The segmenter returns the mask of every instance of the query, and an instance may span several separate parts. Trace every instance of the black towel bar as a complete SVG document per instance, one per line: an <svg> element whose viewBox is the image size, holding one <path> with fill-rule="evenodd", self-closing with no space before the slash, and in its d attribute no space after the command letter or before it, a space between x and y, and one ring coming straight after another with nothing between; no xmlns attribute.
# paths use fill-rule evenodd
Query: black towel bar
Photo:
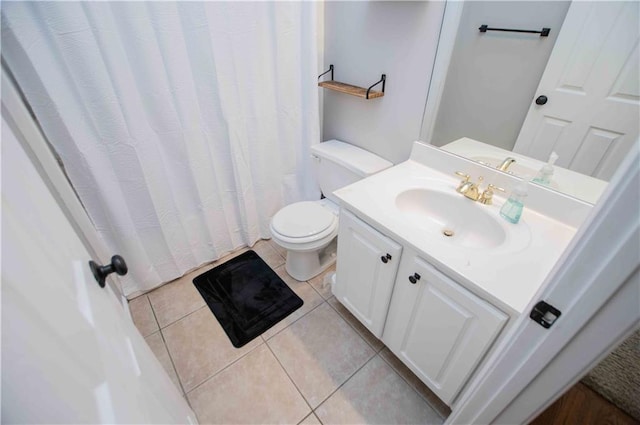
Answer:
<svg viewBox="0 0 640 425"><path fill-rule="evenodd" d="M529 33L540 34L541 37L545 37L549 36L550 28L544 28L540 31L530 30L512 29L498 28L491 28L484 24L479 27L479 32L494 31L512 32L525 33Z"/></svg>

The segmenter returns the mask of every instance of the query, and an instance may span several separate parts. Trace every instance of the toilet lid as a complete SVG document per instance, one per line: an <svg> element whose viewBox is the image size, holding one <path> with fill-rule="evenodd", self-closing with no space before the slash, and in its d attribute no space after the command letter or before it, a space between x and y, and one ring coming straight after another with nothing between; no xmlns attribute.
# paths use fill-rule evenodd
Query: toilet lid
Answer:
<svg viewBox="0 0 640 425"><path fill-rule="evenodd" d="M272 226L275 231L284 236L294 238L301 238L315 235L325 230L331 226L337 218L328 210L317 203L308 202L300 202L289 205L280 210L272 219Z"/></svg>

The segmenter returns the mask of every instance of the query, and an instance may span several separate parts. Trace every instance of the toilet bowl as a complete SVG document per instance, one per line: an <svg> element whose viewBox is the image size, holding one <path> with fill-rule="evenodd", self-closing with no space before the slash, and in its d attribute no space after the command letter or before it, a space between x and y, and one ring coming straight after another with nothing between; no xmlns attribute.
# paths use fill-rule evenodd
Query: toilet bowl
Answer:
<svg viewBox="0 0 640 425"><path fill-rule="evenodd" d="M314 159L314 171L322 192L327 197L317 201L306 201L294 203L284 207L273 216L270 226L273 241L287 251L287 255L285 267L288 274L298 281L306 281L319 274L336 261L339 208L332 192L389 167L393 164L367 151L337 140L331 140L311 147L312 155Z"/></svg>
<svg viewBox="0 0 640 425"><path fill-rule="evenodd" d="M287 256L285 268L290 276L299 281L306 281L320 273L335 262L337 244L335 242L338 231L338 207L326 198L319 201L310 201L294 203L283 208L273 217L270 227L273 240L280 246L287 250Z"/></svg>

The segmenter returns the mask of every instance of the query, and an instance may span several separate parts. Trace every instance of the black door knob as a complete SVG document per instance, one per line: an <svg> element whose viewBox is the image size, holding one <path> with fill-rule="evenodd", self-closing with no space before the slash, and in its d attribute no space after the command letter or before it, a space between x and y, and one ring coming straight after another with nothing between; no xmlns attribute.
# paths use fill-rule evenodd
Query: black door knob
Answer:
<svg viewBox="0 0 640 425"><path fill-rule="evenodd" d="M414 275L408 277L409 281L413 284L416 284L419 279L420 281L421 276L417 273L414 273Z"/></svg>
<svg viewBox="0 0 640 425"><path fill-rule="evenodd" d="M391 255L387 253L385 256L381 256L381 261L386 264L388 261L392 259L392 257Z"/></svg>
<svg viewBox="0 0 640 425"><path fill-rule="evenodd" d="M535 103L538 105L543 105L547 103L548 99L545 95L541 95L536 98Z"/></svg>
<svg viewBox="0 0 640 425"><path fill-rule="evenodd" d="M89 264L94 277L98 283L100 287L105 287L105 280L108 275L114 272L121 276L126 274L128 270L125 260L119 255L114 255L111 259L111 263L103 266L99 265L93 261L89 261Z"/></svg>

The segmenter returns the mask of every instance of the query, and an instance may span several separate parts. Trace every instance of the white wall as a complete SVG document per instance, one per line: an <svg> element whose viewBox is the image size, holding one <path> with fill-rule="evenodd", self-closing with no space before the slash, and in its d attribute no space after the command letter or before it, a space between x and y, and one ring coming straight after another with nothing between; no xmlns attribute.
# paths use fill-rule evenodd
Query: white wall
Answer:
<svg viewBox="0 0 640 425"><path fill-rule="evenodd" d="M334 80L356 85L367 87L379 80L382 73L387 75L385 94L382 98L367 100L321 88L324 96L323 140L334 138L348 142L373 152L395 163L407 160L412 142L418 139L432 70L445 3L441 2L325 2L325 68L334 63Z"/></svg>
<svg viewBox="0 0 640 425"><path fill-rule="evenodd" d="M465 3L441 102L430 143L439 146L463 137L469 137L508 150L512 149L528 110L569 6L569 1L528 2L509 1L505 2L469 2ZM540 30L544 27L552 28L549 37L541 37L537 35L502 32L492 32L480 33L478 29L482 23L494 27Z"/></svg>

